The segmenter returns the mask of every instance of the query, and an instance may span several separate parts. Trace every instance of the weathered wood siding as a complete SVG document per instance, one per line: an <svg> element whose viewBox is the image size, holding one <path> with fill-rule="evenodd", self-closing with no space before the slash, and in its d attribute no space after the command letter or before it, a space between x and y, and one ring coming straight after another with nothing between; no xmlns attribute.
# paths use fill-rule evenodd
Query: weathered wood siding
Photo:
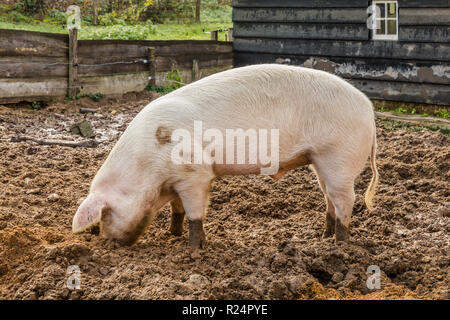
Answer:
<svg viewBox="0 0 450 320"><path fill-rule="evenodd" d="M181 72L184 82L188 83L192 81L193 60L197 60L200 73L197 78L206 76L232 67L233 63L232 43L212 41L139 41L117 40L80 40L78 44L78 78L79 94L99 93L108 94L121 94L126 92L143 90L149 82L150 66L144 59L148 59L148 47L155 47L156 85L168 85L164 80L169 71L177 69ZM68 35L12 30L0 30L0 103L11 103L21 101L45 100L67 96L69 41Z"/></svg>
<svg viewBox="0 0 450 320"><path fill-rule="evenodd" d="M234 66L240 66L258 63L284 63L303 66L328 71L347 79L372 98L389 100L450 105L450 0L399 0L399 41L372 40L366 23L368 18L367 7L371 1L364 0L233 0L234 39Z"/></svg>

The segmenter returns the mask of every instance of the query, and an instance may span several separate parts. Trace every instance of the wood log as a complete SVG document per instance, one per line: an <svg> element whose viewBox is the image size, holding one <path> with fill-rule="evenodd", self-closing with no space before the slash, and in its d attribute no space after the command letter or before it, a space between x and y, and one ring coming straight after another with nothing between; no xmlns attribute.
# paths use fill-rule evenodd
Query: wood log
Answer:
<svg viewBox="0 0 450 320"><path fill-rule="evenodd" d="M67 147L78 147L93 148L97 147L100 143L100 142L93 140L88 140L76 142L77 141L73 141L51 140L42 140L31 137L21 136L16 136L11 138L10 142L18 142L29 141L34 142L40 145L55 145Z"/></svg>

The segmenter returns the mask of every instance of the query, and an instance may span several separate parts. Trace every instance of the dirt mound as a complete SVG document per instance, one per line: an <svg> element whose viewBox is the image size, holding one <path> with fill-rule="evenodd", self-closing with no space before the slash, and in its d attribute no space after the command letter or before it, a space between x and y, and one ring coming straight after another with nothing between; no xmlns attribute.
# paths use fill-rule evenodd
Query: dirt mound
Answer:
<svg viewBox="0 0 450 320"><path fill-rule="evenodd" d="M207 249L200 251L188 248L186 230L180 238L168 234L169 206L165 207L139 241L133 247L120 247L93 234L72 235L71 220L80 202L87 194L90 182L120 135L134 116L153 97L148 94L135 94L116 99L101 99L98 103L86 100L52 104L41 110L0 107L0 299L11 299L248 299L448 299L449 267L450 165L449 138L438 132L425 131L389 130L379 125L377 162L380 173L380 183L373 212L368 212L363 203L363 195L371 176L370 168L365 169L356 182L357 197L351 227L351 244L335 246L332 239L322 240L325 204L314 175L307 167L294 170L278 181L262 176L226 177L215 180L212 186L211 199L205 226L208 239ZM101 144L94 149L41 146L30 142L12 143L9 138L18 135L26 135L44 139L83 139L70 133L70 126L84 118L91 123ZM69 265L79 265L81 272L81 289L71 291L66 287ZM367 267L377 265L381 271L381 290L367 289ZM95 114L79 114L79 106L98 109Z"/></svg>

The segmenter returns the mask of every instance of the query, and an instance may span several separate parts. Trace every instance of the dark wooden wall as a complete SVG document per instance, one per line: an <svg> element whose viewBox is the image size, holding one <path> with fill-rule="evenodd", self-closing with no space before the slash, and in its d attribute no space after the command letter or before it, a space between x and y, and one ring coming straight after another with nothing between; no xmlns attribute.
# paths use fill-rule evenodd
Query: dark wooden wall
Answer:
<svg viewBox="0 0 450 320"><path fill-rule="evenodd" d="M234 66L240 66L258 63L271 63L280 62L328 71L347 79L367 94L370 98L389 100L450 105L450 0L399 0L399 41L372 40L366 24L368 15L366 11L370 1L362 0L233 0L234 39Z"/></svg>
<svg viewBox="0 0 450 320"><path fill-rule="evenodd" d="M233 61L232 45L228 42L185 40L159 41L98 40L80 40L78 44L78 85L81 94L97 93L110 94L120 94L132 91L141 91L149 84L150 65L144 61L148 56L148 47L155 47L156 84L166 86L165 77L170 70L179 70L185 83L193 82L193 61L197 60L198 72L194 78L203 77L232 67ZM0 103L12 103L22 101L47 100L66 96L68 83L69 39L68 35L25 31L0 29Z"/></svg>

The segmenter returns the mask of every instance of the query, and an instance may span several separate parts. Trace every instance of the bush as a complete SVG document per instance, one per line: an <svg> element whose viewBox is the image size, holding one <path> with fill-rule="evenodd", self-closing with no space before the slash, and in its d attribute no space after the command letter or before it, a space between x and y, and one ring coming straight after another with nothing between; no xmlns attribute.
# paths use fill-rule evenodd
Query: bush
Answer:
<svg viewBox="0 0 450 320"><path fill-rule="evenodd" d="M150 20L156 23L162 23L167 20L170 20L180 22L192 21L194 17L195 0L161 0L157 2L152 2L149 6L145 7L140 17L141 20Z"/></svg>
<svg viewBox="0 0 450 320"><path fill-rule="evenodd" d="M42 13L44 12L46 7L45 2L44 0L18 0L15 5L17 10L18 10L23 13L30 14Z"/></svg>
<svg viewBox="0 0 450 320"><path fill-rule="evenodd" d="M153 26L150 22L146 24L140 24L131 26L125 25L115 25L106 27L86 28L82 28L80 31L80 38L87 39L110 39L133 40L147 40L153 31Z"/></svg>
<svg viewBox="0 0 450 320"><path fill-rule="evenodd" d="M17 11L12 11L8 13L7 17L8 21L14 22L17 23L31 23L32 21L32 19L31 18L24 15Z"/></svg>
<svg viewBox="0 0 450 320"><path fill-rule="evenodd" d="M49 18L44 20L44 22L47 22L53 24L65 24L67 20L66 14L60 11L52 9L52 10L49 11Z"/></svg>
<svg viewBox="0 0 450 320"><path fill-rule="evenodd" d="M166 82L169 84L165 87L168 88L170 90L175 90L181 87L183 83L183 79L179 70L177 68L176 70L172 70L168 73L166 77Z"/></svg>

